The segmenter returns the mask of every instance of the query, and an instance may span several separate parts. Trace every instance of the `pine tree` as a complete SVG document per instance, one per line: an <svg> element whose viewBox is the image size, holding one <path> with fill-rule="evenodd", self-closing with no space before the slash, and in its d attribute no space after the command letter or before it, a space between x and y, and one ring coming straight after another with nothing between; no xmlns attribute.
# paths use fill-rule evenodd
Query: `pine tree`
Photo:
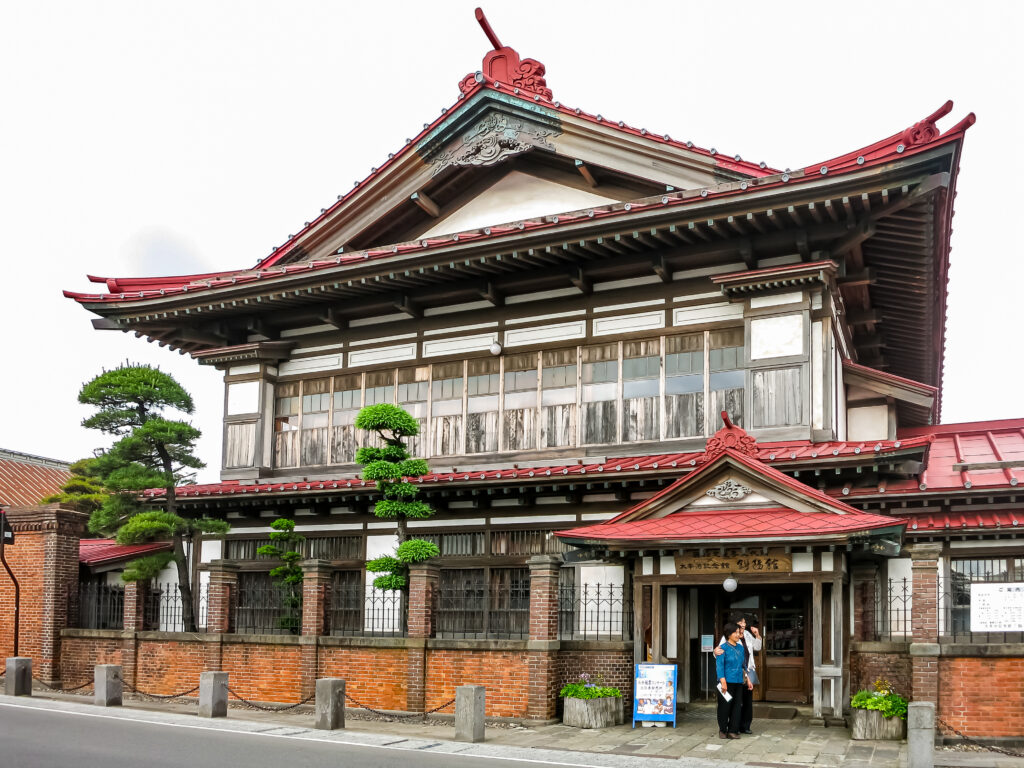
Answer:
<svg viewBox="0 0 1024 768"><path fill-rule="evenodd" d="M430 541L408 538L408 519L429 519L435 512L429 504L416 498L420 489L408 479L428 474L430 470L425 459L410 458L404 438L419 434L419 422L402 408L391 404L378 404L363 408L356 417L355 426L360 429L374 432L380 437L381 447L362 447L357 451L356 461L363 465L362 479L374 482L382 498L375 503L374 513L378 518L396 521L398 545L394 554L380 557L367 562L367 570L378 574L373 583L376 588L390 590L402 589L406 586L408 566L440 555L438 547Z"/></svg>
<svg viewBox="0 0 1024 768"><path fill-rule="evenodd" d="M75 510L91 514L95 510L100 508L109 495L105 488L94 458L85 458L70 465L71 477L60 486L60 492L49 495L40 500L41 504L57 503Z"/></svg>
<svg viewBox="0 0 1024 768"><path fill-rule="evenodd" d="M205 466L193 453L200 431L187 422L165 418L164 412L170 410L191 414L194 409L192 398L173 377L157 369L145 366L127 364L104 372L83 386L78 401L97 410L81 424L118 438L110 448L90 463L90 467L101 480L109 494L91 515L88 528L92 532L115 537L120 545L164 540L172 544L172 551L132 560L122 576L125 581L142 580L154 577L171 562L176 564L185 631L196 631L192 594L192 584L183 541L197 531L213 534L227 533L228 525L223 521L208 519L187 519L178 514L176 487L190 471ZM154 488L164 489L162 510L142 503L143 491Z"/></svg>

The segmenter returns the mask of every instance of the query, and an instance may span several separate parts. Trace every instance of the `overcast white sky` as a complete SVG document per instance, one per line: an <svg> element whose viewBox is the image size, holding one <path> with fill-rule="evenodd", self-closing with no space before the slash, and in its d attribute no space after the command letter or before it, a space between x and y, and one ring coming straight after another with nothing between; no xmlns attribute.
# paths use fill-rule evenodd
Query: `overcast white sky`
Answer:
<svg viewBox="0 0 1024 768"><path fill-rule="evenodd" d="M158 365L175 375L196 397L205 480L217 479L223 390L218 372L127 334L91 330L89 313L60 295L61 289L90 290L85 275L122 276L189 273L251 266L457 99L460 77L478 69L489 46L473 17L474 2L197 2L11 0L0 5L0 226L4 251L0 311L0 447L73 461L106 440L78 426L86 411L75 401L80 384L124 359ZM951 98L956 108L939 126L948 128L972 110L979 118L966 137L954 224L943 421L1023 417L1020 309L1024 274L1017 186L1024 175L1021 40L1024 28L1024 4L972 2L598 2L516 3L492 0L483 7L502 42L546 64L548 84L563 103L777 167L798 167L864 146L914 123Z"/></svg>

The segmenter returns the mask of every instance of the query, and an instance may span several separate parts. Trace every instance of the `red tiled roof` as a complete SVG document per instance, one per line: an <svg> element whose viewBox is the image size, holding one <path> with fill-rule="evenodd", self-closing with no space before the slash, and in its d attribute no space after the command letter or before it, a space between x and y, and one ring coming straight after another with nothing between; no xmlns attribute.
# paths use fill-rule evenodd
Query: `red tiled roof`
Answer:
<svg viewBox="0 0 1024 768"><path fill-rule="evenodd" d="M704 452L695 452L647 455L609 459L601 463L556 465L428 474L415 481L424 484L461 481L524 480L539 480L550 477L596 475L645 472L668 472L695 467ZM924 436L895 441L812 443L808 441L795 441L756 444L759 461L783 465L790 463L862 456L882 456L926 447L931 438ZM372 487L373 483L355 477L296 482L245 484L235 481L182 487L176 490L179 498L200 496L292 492ZM151 498L164 495L163 489L152 489L145 494Z"/></svg>
<svg viewBox="0 0 1024 768"><path fill-rule="evenodd" d="M890 483L880 488L850 488L850 496L872 495L881 492L886 494L927 492L936 493L975 489L995 489L1017 487L1024 479L1024 418L998 421L941 425L900 430L901 440L915 440L927 435L932 439L925 468L919 479L908 479Z"/></svg>
<svg viewBox="0 0 1024 768"><path fill-rule="evenodd" d="M966 513L923 513L910 510L900 510L907 519L907 533L922 533L940 531L948 531L952 529L980 531L978 530L1017 529L1024 527L1024 510L995 510L981 509Z"/></svg>
<svg viewBox="0 0 1024 768"><path fill-rule="evenodd" d="M156 542L132 545L120 545L111 539L81 539L79 545L79 560L81 564L92 566L130 560L142 556L159 552L171 551L172 545L167 542Z"/></svg>
<svg viewBox="0 0 1024 768"><path fill-rule="evenodd" d="M750 175L752 180L741 182L726 182L710 188L671 192L655 197L597 207L505 225L340 254L330 259L277 266L279 262L297 245L300 237L348 202L363 186L416 147L419 141L450 116L448 109L386 162L307 224L253 268L204 274L158 278L107 278L90 276L90 280L107 284L108 294L98 294L64 291L64 295L81 303L131 301L198 290L215 289L296 272L307 272L448 246L455 240L466 243L477 242L522 231L554 228L580 220L633 215L656 208L691 204L711 199L736 196L763 189L797 185L826 176L853 172L891 161L900 156L907 157L959 139L976 120L972 113L941 135L933 122L952 111L951 101L914 126L892 136L824 163L815 163L803 169L783 172L744 161L740 157L723 158L713 149L707 150L619 122L610 121L535 95L534 101L543 102L545 107L659 143L682 148L715 158L718 165ZM485 77L473 90L460 96L460 102L488 89L500 92L505 97L531 101L507 84L494 82Z"/></svg>
<svg viewBox="0 0 1024 768"><path fill-rule="evenodd" d="M71 475L69 464L56 460L0 449L0 505L13 506L33 506L38 504L43 497L60 491L60 487Z"/></svg>
<svg viewBox="0 0 1024 768"><path fill-rule="evenodd" d="M823 537L902 525L906 521L888 516L867 513L841 514L823 512L809 513L782 507L706 512L681 512L658 518L649 518L617 523L613 521L556 532L558 537L591 541L636 543L728 539L737 540L785 537L789 539L805 537Z"/></svg>

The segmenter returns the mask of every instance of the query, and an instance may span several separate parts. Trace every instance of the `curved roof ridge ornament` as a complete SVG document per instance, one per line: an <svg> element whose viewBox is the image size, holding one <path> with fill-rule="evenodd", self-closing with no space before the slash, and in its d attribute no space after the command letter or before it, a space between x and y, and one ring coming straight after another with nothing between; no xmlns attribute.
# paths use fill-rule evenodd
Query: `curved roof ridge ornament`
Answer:
<svg viewBox="0 0 1024 768"><path fill-rule="evenodd" d="M549 101L552 99L552 90L547 88L544 76L546 71L543 64L533 59L520 57L519 53L511 47L503 46L488 21L482 9L478 7L475 11L476 19L493 47L484 57L481 71L467 75L459 84L460 91L464 94L470 93L479 83L487 81L496 82L524 92L535 94Z"/></svg>
<svg viewBox="0 0 1024 768"><path fill-rule="evenodd" d="M733 424L727 412L723 410L721 414L724 425L715 435L708 440L705 451L697 463L705 463L715 458L728 449L757 459L758 455L755 439L740 427Z"/></svg>
<svg viewBox="0 0 1024 768"><path fill-rule="evenodd" d="M901 138L904 144L909 147L928 143L938 138L941 134L936 124L938 120L951 112L953 108L953 100L947 100L939 109L927 117L904 130Z"/></svg>

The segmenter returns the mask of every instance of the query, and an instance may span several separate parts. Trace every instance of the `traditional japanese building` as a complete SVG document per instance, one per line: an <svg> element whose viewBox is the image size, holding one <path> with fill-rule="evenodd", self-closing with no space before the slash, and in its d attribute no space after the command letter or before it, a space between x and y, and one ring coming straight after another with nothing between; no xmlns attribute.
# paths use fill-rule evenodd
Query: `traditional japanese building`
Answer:
<svg viewBox="0 0 1024 768"><path fill-rule="evenodd" d="M798 169L785 171L576 109L546 86L544 65L502 44L482 20L492 45L480 69L461 80L456 102L251 268L180 277L92 278L104 292L65 294L97 316L95 327L135 333L225 372L222 482L178 489L185 513L222 516L234 525L227 540L203 542L200 558L215 575L236 566L240 591L263 580L269 565L254 554L276 515L294 517L337 593L366 584L363 561L393 547L394 527L372 516L372 490L357 477L355 414L366 404L397 402L421 422L413 450L431 462L422 493L439 514L412 527L438 544L436 620L426 633L428 668L448 638L477 638L481 653L548 654L547 676L528 703L507 703L508 714L550 717L560 678L591 663L628 682L633 661L648 658L680 664L681 701L705 697L712 686L700 637L719 634L725 614L738 609L757 617L766 635L759 700L811 703L820 718L842 717L851 690L884 675L915 699L934 699L948 723L975 724L946 697L970 699L961 682L983 662L1011 675L1021 634L972 634L969 619L972 581L1024 581L1020 480L1024 475L1024 420L952 425L940 424L950 230L960 154L973 114L940 129L952 103L878 141ZM538 647L528 618L540 584L555 579L560 623ZM333 635L369 634L360 601L335 604ZM1009 724L984 736L1020 735Z"/></svg>

